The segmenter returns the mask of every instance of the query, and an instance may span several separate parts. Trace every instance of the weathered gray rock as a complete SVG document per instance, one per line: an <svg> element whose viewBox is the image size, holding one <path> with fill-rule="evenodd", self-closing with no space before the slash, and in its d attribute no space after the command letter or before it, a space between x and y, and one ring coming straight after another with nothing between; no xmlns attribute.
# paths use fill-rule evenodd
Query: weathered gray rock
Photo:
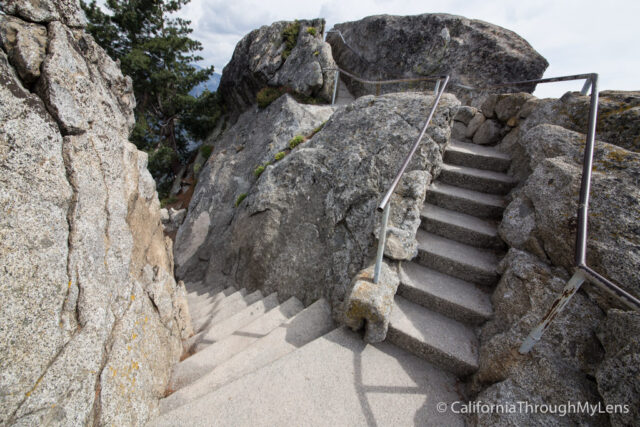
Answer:
<svg viewBox="0 0 640 427"><path fill-rule="evenodd" d="M511 31L485 22L447 14L425 14L413 16L393 16L385 15L371 16L358 21L337 24L334 28L340 31L352 49L345 45L338 34L328 33L327 41L331 44L334 59L340 67L357 75L371 79L380 79L451 74L452 80L448 90L455 93L466 105L479 94L456 87L455 83L476 86L481 86L492 83L540 78L548 64L526 41ZM363 85L345 78L351 92L356 96L375 93L375 86ZM532 91L534 87L518 89ZM399 88L389 87L390 92Z"/></svg>
<svg viewBox="0 0 640 427"><path fill-rule="evenodd" d="M485 121L486 119L485 115L481 111L477 111L473 117L469 122L466 129L465 136L467 138L472 138L476 132Z"/></svg>
<svg viewBox="0 0 640 427"><path fill-rule="evenodd" d="M482 124L474 134L473 138L473 142L480 145L489 145L497 143L502 135L502 128L498 122L492 119L488 119L482 123Z"/></svg>
<svg viewBox="0 0 640 427"><path fill-rule="evenodd" d="M20 62L10 63L4 49L22 49L21 43L0 49L0 171L2 215L0 219L0 306L0 390L0 425L84 425L89 424L142 425L149 419L168 382L170 367L182 353L181 341L191 333L184 286L177 286L173 278L172 243L163 236L155 185L146 167L148 157L127 140L133 122L131 82L123 77L117 65L81 30L70 29L65 23L76 24L76 1L3 1L3 10L39 22L50 22L46 33L48 46L34 94L25 88L14 66L20 69Z"/></svg>
<svg viewBox="0 0 640 427"><path fill-rule="evenodd" d="M640 391L638 387L638 379L640 375L640 314L633 312L626 312L614 309L608 311L606 321L601 324L598 335L605 349L605 359L598 369L596 376L599 391L603 398L605 404L614 405L626 405L617 413L610 415L611 424L615 426L633 425L640 417Z"/></svg>
<svg viewBox="0 0 640 427"><path fill-rule="evenodd" d="M462 141L466 141L467 140L466 136L466 132L467 126L463 123L455 120L452 127L451 136L454 140Z"/></svg>
<svg viewBox="0 0 640 427"><path fill-rule="evenodd" d="M398 274L383 261L378 284L373 283L374 273L374 265L370 266L359 273L353 279L350 291L344 301L344 311L340 316L343 323L357 331L365 325L365 340L370 343L384 342L387 334L391 312L394 304L394 297L400 282Z"/></svg>
<svg viewBox="0 0 640 427"><path fill-rule="evenodd" d="M599 98L599 107L596 132L596 138L632 151L640 152L640 91L602 91ZM526 108L532 110L526 122L521 126L521 130L525 132L541 123L555 124L577 132L586 133L588 124L588 116L590 101L590 96L582 96L575 92L569 92L559 99L547 99L539 100Z"/></svg>
<svg viewBox="0 0 640 427"><path fill-rule="evenodd" d="M495 315L493 319L483 326L481 333L480 368L474 376L475 387L483 388L492 383L475 399L490 403L507 402L515 396L519 400L556 405L571 402L586 401L596 404L601 400L594 383L591 379L603 357L603 352L594 334L604 316L601 310L581 293L576 294L569 305L555 319L542 338L528 355L522 356L517 351L524 338L541 319L557 296L561 293L567 278L567 273L542 262L529 253L511 249L499 266L502 277L492 297ZM600 415L593 418L586 414L570 414L565 417L554 414L542 425L564 425L605 422L607 418ZM476 416L477 425L516 425L521 414L485 414Z"/></svg>
<svg viewBox="0 0 640 427"><path fill-rule="evenodd" d="M584 142L584 135L552 125L540 125L528 131L518 142L519 150L514 150L520 170L533 170L517 197L524 200L511 203L534 208L535 227L525 224L532 220L530 213L515 207L508 207L505 222L501 227L501 235L511 246L531 250L531 246L526 246L524 242L537 241L536 246L542 247L550 262L571 271L573 266L577 206L581 175L582 149ZM640 295L640 256L639 235L637 225L640 221L640 187L637 182L640 175L640 155L613 145L597 142L595 152L589 220L588 265L635 295ZM522 235L516 238L514 233L506 232L507 228L513 230L522 229Z"/></svg>
<svg viewBox="0 0 640 427"><path fill-rule="evenodd" d="M423 125L433 97L417 94L395 94L379 97L364 97L349 105L338 109L320 131L277 162L267 167L257 180L253 173L256 166L273 159L273 155L284 148L291 137L297 134L307 135L333 112L332 108L299 105L289 97L283 98L262 111L249 111L214 144L216 148L202 172L184 224L179 230L176 242L176 264L179 277L195 281L202 280L214 286L260 287L264 294L277 291L280 298L295 296L307 304L323 296L331 297L334 305L343 299L351 279L368 263L375 246L374 230L379 216L375 209ZM459 103L452 95L445 95L424 140L407 171L436 173L442 161L442 151L449 138L450 126ZM243 192L249 194L235 209L233 204ZM238 152L232 148L241 143L246 147Z"/></svg>
<svg viewBox="0 0 640 427"><path fill-rule="evenodd" d="M297 135L309 135L330 117L336 108L326 106L322 107L300 104L288 95L284 95L264 110L254 109L243 114L235 125L229 129L218 139L208 142L215 147L202 171L184 223L180 228L176 237L175 248L176 276L193 281L203 280L210 257L215 253L224 254L232 237L232 230L230 226L242 205L236 208L235 204L241 195L250 193L256 183L256 170L259 166L275 162L275 154L287 149L290 140ZM225 265L225 256L213 256L213 264ZM306 142L295 149L300 150ZM267 166L265 172L274 166Z"/></svg>
<svg viewBox="0 0 640 427"><path fill-rule="evenodd" d="M283 38L283 31L294 22L284 21L275 22L269 26L263 26L246 35L237 45L231 60L224 68L218 90L231 110L233 119L256 103L256 94L266 86L285 87L299 94L330 102L334 83L334 72L321 69L335 67L330 46L322 40L325 22L322 18L314 20L299 20L300 28L296 44L287 57L282 56L286 48Z"/></svg>
<svg viewBox="0 0 640 427"><path fill-rule="evenodd" d="M457 114L453 119L458 122L462 122L464 125L468 125L471 120L476 114L478 110L476 108L469 106L461 106L458 110Z"/></svg>
<svg viewBox="0 0 640 427"><path fill-rule="evenodd" d="M77 0L3 0L0 4L0 9L9 15L13 15L21 18L27 21L38 23L47 23L55 21L60 21L70 27L84 27L86 24L86 18Z"/></svg>
<svg viewBox="0 0 640 427"><path fill-rule="evenodd" d="M7 15L0 15L0 46L7 53L10 62L15 68L21 78L25 83L29 84L35 80L40 76L40 66L45 56L47 44L47 32L46 27L39 25L28 23L17 18Z"/></svg>
<svg viewBox="0 0 640 427"><path fill-rule="evenodd" d="M387 237L384 255L395 260L411 260L417 255L418 245L416 234L421 222L420 214L428 186L431 182L431 173L424 171L416 170L404 174L402 179L391 199L391 208L387 232ZM374 233L379 239L379 225ZM439 167L434 170L439 172Z"/></svg>
<svg viewBox="0 0 640 427"><path fill-rule="evenodd" d="M165 232L168 233L176 232L184 221L186 217L186 209L181 209L177 210L172 208L167 209L161 209L160 214L161 220L164 227Z"/></svg>
<svg viewBox="0 0 640 427"><path fill-rule="evenodd" d="M519 113L522 106L528 101L534 98L531 94L524 92L519 93L502 95L497 96L496 103L494 109L495 114L498 120L506 124L510 119L519 117Z"/></svg>

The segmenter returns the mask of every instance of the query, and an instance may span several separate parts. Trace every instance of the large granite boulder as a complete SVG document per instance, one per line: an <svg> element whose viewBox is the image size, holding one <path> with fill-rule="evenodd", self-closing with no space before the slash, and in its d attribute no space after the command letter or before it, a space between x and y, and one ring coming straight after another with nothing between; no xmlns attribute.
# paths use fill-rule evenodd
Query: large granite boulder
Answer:
<svg viewBox="0 0 640 427"><path fill-rule="evenodd" d="M449 91L455 93L466 105L483 94L457 88L454 83L481 87L487 84L540 78L548 65L547 61L522 38L513 32L489 23L448 14L424 14L413 16L391 16L387 15L371 16L358 21L337 24L333 27L342 33L349 46L344 43L337 33L329 33L327 39L331 46L335 61L343 69L359 76L373 80L451 74L452 79ZM361 84L342 76L353 95L358 96L375 93L375 86ZM381 91L407 90L410 84L397 87L382 86ZM535 87L530 85L517 88L504 89L506 91L533 91Z"/></svg>
<svg viewBox="0 0 640 427"><path fill-rule="evenodd" d="M574 265L574 252L577 208L581 177L582 150L586 136L557 126L545 124L534 127L519 139L513 152L522 158L516 159L522 170L527 169L533 171L507 209L499 231L502 237L510 246L534 252L541 255L552 263L571 271ZM636 296L640 296L640 236L640 186L638 182L640 175L640 154L609 144L597 141L596 146L592 179L587 256L588 265Z"/></svg>
<svg viewBox="0 0 640 427"><path fill-rule="evenodd" d="M323 102L330 102L334 84L334 72L322 69L335 67L330 46L322 40L325 22L322 18L313 20L285 21L276 22L268 26L263 26L249 33L237 44L231 60L224 68L218 90L228 107L233 119L256 103L256 94L265 87L279 87L305 97L310 97ZM285 33L289 33L295 45L287 44Z"/></svg>
<svg viewBox="0 0 640 427"><path fill-rule="evenodd" d="M75 1L3 1L3 10L18 16L0 15L0 28L4 31L0 56L0 202L3 214L0 218L0 356L0 424L33 425L142 425L150 418L167 384L171 366L182 355L182 341L191 333L184 288L173 280L172 244L163 234L155 185L146 167L148 157L127 140L133 121L131 80L123 77L116 63L81 29L75 29L79 7ZM21 21L21 16L33 22L49 22L46 26Z"/></svg>
<svg viewBox="0 0 640 427"><path fill-rule="evenodd" d="M374 230L379 217L376 207L422 127L433 100L432 96L416 94L395 94L379 97L364 97L334 113L331 107L301 106L290 98L283 98L263 111L249 111L214 144L217 148L203 169L185 221L178 233L176 243L177 275L194 280L202 280L214 287L233 285L250 289L261 288L267 293L277 291L280 298L295 296L308 304L323 296L331 298L334 303L342 299L351 280L369 261L375 246ZM451 124L459 103L453 95L445 95L424 140L408 169L437 174L442 160L442 152L449 138ZM291 137L297 134L311 136L312 128L330 116L328 122L308 140L295 148L282 159L269 166L256 178L253 173L257 165L273 158L273 153L283 150ZM421 206L413 191L406 191L417 205ZM400 231L412 229L395 224ZM412 212L409 206L403 205L404 212Z"/></svg>
<svg viewBox="0 0 640 427"><path fill-rule="evenodd" d="M640 91L604 91L599 93L598 112L596 131L597 139L619 146L631 151L640 152ZM531 106L532 111L529 118L521 127L521 132L525 133L530 129L541 123L555 124L571 130L583 133L587 132L590 96L583 96L576 92L568 92L559 99L548 99L536 100Z"/></svg>

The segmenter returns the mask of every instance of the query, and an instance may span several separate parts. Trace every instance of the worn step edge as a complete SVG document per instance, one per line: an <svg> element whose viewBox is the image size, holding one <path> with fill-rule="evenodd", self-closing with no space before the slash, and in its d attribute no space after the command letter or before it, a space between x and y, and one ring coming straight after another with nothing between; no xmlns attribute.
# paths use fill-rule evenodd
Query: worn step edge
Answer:
<svg viewBox="0 0 640 427"><path fill-rule="evenodd" d="M497 226L495 222L425 203L421 211L421 222L420 226L423 230L463 243L473 246L480 247L499 249L505 248L505 244L498 235Z"/></svg>
<svg viewBox="0 0 640 427"><path fill-rule="evenodd" d="M513 178L503 173L456 165L452 165L444 163L442 166L440 175L438 177L439 182L489 194L507 194L517 183Z"/></svg>
<svg viewBox="0 0 640 427"><path fill-rule="evenodd" d="M508 170L511 163L511 159L509 155L500 151L493 147L488 147L466 142L451 140L444 154L444 160L446 163L477 168L499 172L504 172Z"/></svg>
<svg viewBox="0 0 640 427"><path fill-rule="evenodd" d="M390 321L387 339L402 348L448 371L460 376L470 375L478 369L478 343L475 333L471 329L452 319L446 317L406 300L400 296L396 295Z"/></svg>
<svg viewBox="0 0 640 427"><path fill-rule="evenodd" d="M283 356L330 331L335 327L331 314L331 308L326 300L322 299L312 304L285 323L258 340L233 357L227 360L196 381L168 396L160 401L160 413L165 413L219 388L224 385L273 362Z"/></svg>
<svg viewBox="0 0 640 427"><path fill-rule="evenodd" d="M473 284L427 268L413 262L404 262L399 266L400 284L397 293L408 300L446 316L465 323L479 325L492 317L493 311L489 295L478 288Z"/></svg>
<svg viewBox="0 0 640 427"><path fill-rule="evenodd" d="M201 317L204 316L210 315L223 306L223 301L229 297L233 297L230 301L238 297L244 297L246 294L246 289L242 289L238 291L235 287L229 287L205 300L201 300L194 303L193 304L189 303L189 307L192 321Z"/></svg>
<svg viewBox="0 0 640 427"><path fill-rule="evenodd" d="M498 258L494 252L488 249L480 249L433 234L419 229L417 233L418 249L418 256L417 260L421 265L463 280L482 285L493 285L498 282L499 276L497 270Z"/></svg>
<svg viewBox="0 0 640 427"><path fill-rule="evenodd" d="M258 290L250 294L231 300L227 301L228 297L222 300L220 307L205 315L197 319L192 322L194 331L197 333L211 325L214 325L235 314L245 308L249 305L263 298L263 294Z"/></svg>
<svg viewBox="0 0 640 427"><path fill-rule="evenodd" d="M501 219L506 205L504 197L498 196L458 187L436 181L431 184L427 191L426 197L425 201L438 206L451 210L482 218Z"/></svg>
<svg viewBox="0 0 640 427"><path fill-rule="evenodd" d="M277 293L274 292L260 301L255 302L244 309L225 320L204 330L193 336L186 341L184 346L191 352L195 352L195 346L203 341L204 337L208 337L207 342L210 344L219 341L234 332L238 329L252 322L263 314L278 306L278 302Z"/></svg>

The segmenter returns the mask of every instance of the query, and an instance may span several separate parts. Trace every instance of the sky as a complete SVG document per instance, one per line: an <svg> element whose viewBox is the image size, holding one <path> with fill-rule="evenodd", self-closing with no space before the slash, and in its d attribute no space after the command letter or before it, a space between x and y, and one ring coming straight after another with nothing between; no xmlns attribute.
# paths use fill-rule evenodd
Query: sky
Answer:
<svg viewBox="0 0 640 427"><path fill-rule="evenodd" d="M236 44L244 35L256 28L280 20L325 18L328 29L337 23L356 20L376 14L409 15L428 13L450 13L499 25L517 33L528 41L550 64L545 73L545 77L596 72L600 74L600 89L640 90L640 0L440 0L436 1L386 0L192 0L179 14L191 20L194 30L193 37L202 42L204 49L201 54L205 59L201 65L213 65L219 74L230 59ZM535 94L540 97L558 97L568 90L580 90L582 82L540 84Z"/></svg>

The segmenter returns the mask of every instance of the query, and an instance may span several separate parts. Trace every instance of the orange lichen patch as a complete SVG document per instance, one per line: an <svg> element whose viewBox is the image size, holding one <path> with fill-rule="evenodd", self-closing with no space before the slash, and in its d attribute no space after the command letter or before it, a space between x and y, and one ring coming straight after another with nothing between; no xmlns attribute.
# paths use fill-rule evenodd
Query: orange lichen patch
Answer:
<svg viewBox="0 0 640 427"><path fill-rule="evenodd" d="M131 296L131 301L134 301L135 300L135 296L133 293Z"/></svg>

